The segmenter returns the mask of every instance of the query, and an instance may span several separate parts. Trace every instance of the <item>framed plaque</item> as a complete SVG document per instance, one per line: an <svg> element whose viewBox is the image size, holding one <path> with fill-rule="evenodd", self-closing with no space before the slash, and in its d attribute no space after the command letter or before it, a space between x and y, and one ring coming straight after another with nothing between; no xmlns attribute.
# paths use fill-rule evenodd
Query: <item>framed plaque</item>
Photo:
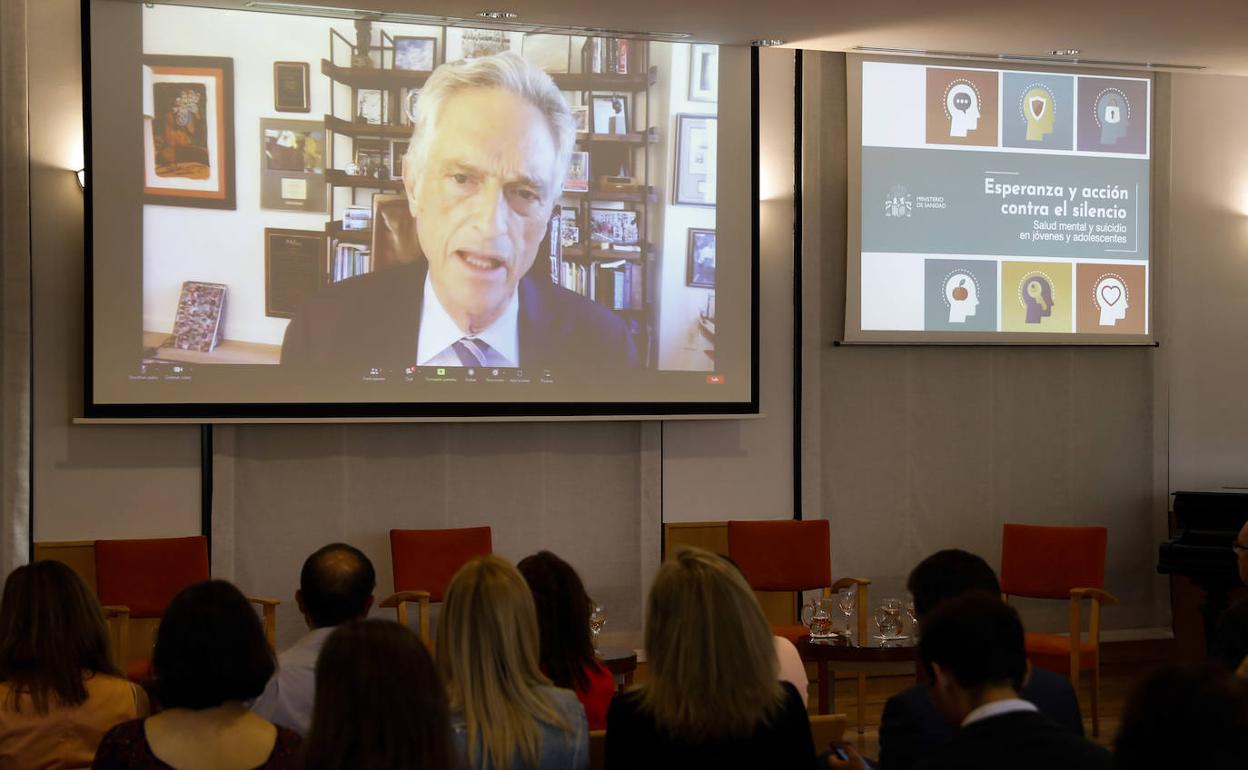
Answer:
<svg viewBox="0 0 1248 770"><path fill-rule="evenodd" d="M323 284L324 270L327 248L327 235L323 232L269 228L265 228L265 316L281 318L293 318L305 301L318 292Z"/></svg>
<svg viewBox="0 0 1248 770"><path fill-rule="evenodd" d="M274 62L274 110L280 112L310 112L309 64L305 62Z"/></svg>

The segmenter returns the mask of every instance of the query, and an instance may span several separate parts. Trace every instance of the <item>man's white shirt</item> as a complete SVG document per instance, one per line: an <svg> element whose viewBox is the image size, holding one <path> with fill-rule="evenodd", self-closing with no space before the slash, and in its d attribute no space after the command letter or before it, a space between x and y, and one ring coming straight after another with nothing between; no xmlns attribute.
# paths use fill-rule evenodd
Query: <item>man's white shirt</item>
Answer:
<svg viewBox="0 0 1248 770"><path fill-rule="evenodd" d="M427 274L423 290L423 299L417 351L417 366L465 366L451 346L465 336L480 340L489 345L502 360L494 366L515 367L520 365L518 346L518 318L519 302L518 291L513 292L511 299L503 313L492 325L475 335L467 335L454 321L439 300L432 286L431 280Z"/></svg>
<svg viewBox="0 0 1248 770"><path fill-rule="evenodd" d="M253 712L276 724L305 735L310 727L315 697L315 667L322 645L335 628L327 627L312 630L292 646L278 656L278 668L263 692L250 706Z"/></svg>

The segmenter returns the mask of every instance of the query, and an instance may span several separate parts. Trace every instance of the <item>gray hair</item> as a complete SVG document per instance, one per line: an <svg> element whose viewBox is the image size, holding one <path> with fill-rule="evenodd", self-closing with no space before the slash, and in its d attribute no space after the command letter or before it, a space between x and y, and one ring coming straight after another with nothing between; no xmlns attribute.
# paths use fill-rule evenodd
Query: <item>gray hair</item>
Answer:
<svg viewBox="0 0 1248 770"><path fill-rule="evenodd" d="M412 137L405 166L417 174L422 173L439 115L447 100L455 94L474 88L486 89L497 88L520 96L539 110L548 123L554 143L556 167L551 175L550 202L557 198L564 182L575 141L575 127L570 109L553 79L543 70L532 65L512 51L480 58L444 64L434 71L419 94Z"/></svg>

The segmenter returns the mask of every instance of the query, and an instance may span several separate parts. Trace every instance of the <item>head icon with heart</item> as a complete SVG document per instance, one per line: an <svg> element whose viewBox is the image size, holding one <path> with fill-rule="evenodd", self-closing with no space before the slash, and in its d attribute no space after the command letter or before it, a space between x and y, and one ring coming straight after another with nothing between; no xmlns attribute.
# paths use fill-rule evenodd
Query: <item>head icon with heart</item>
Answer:
<svg viewBox="0 0 1248 770"><path fill-rule="evenodd" d="M1056 118L1054 96L1051 90L1043 85L1036 83L1029 87L1024 93L1021 99L1020 110L1027 126L1026 135L1026 140L1032 142L1041 142L1047 136L1053 133Z"/></svg>
<svg viewBox="0 0 1248 770"><path fill-rule="evenodd" d="M1122 277L1116 274L1109 273L1101 276L1095 283L1093 300L1100 312L1099 326L1115 326L1118 321L1124 319L1129 308L1129 296L1126 284Z"/></svg>

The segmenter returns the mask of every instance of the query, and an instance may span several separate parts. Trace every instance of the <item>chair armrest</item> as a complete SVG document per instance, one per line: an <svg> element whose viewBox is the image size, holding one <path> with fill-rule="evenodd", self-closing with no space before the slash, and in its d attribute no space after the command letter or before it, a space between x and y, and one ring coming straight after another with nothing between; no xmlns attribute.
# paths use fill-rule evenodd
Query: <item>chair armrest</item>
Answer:
<svg viewBox="0 0 1248 770"><path fill-rule="evenodd" d="M131 610L126 606L114 605L101 606L105 619L123 618L128 619Z"/></svg>
<svg viewBox="0 0 1248 770"><path fill-rule="evenodd" d="M281 604L280 600L263 597L255 597L249 596L247 598L248 602L263 607L276 607Z"/></svg>
<svg viewBox="0 0 1248 770"><path fill-rule="evenodd" d="M869 586L872 582L869 578L855 577L846 577L835 581L829 589L825 589L828 595L834 594L843 589L858 586Z"/></svg>
<svg viewBox="0 0 1248 770"><path fill-rule="evenodd" d="M1094 599L1105 605L1115 605L1120 602L1115 596L1101 589L1095 588L1073 588L1070 592L1072 600Z"/></svg>
<svg viewBox="0 0 1248 770"><path fill-rule="evenodd" d="M430 592L422 590L410 590L406 591L398 591L382 600L378 606L385 609L397 608L400 604L409 602L428 603L430 600Z"/></svg>
<svg viewBox="0 0 1248 770"><path fill-rule="evenodd" d="M275 599L259 597L246 597L249 603L259 606L262 613L264 630L266 639L271 649L276 649L276 609L281 601Z"/></svg>

